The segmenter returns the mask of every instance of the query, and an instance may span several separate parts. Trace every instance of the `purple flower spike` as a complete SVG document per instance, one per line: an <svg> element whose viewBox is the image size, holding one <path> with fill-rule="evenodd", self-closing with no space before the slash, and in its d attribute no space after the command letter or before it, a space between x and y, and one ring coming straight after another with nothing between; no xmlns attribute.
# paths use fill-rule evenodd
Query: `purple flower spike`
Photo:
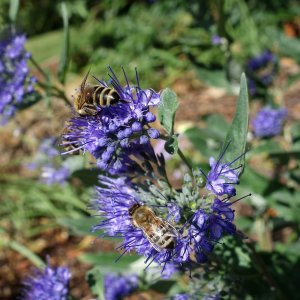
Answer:
<svg viewBox="0 0 300 300"><path fill-rule="evenodd" d="M69 291L69 288L68 288L71 275L70 271L65 267L52 268L49 266L47 266L44 271L36 270L34 275L26 280L24 284L25 286L23 293L23 300L45 299L52 300L67 300Z"/></svg>
<svg viewBox="0 0 300 300"><path fill-rule="evenodd" d="M27 64L30 54L26 51L24 47L26 40L26 36L18 33L14 28L3 30L0 34L0 87L1 85L0 94L0 124L5 124L15 114L17 107L22 101L25 96L33 92L32 86L36 80L32 77L29 76L29 70Z"/></svg>
<svg viewBox="0 0 300 300"><path fill-rule="evenodd" d="M89 116L76 116L69 121L69 125L63 138L72 144L78 145L80 149L90 152L97 160L97 165L104 170L112 174L119 174L131 172L126 167L123 161L130 161L135 152L142 152L145 146L149 147L151 139L156 139L160 136L158 130L151 128L149 124L155 120L154 114L150 112L150 108L159 104L160 100L160 94L150 89L141 89L137 72L136 74L136 86L129 85L127 77L123 69L126 84L125 88L121 85L119 80L111 68L109 68L109 74L110 80L108 84L102 81L98 83L105 86L111 85L118 93L121 99L118 104L108 107L98 107L98 114ZM102 155L107 151L107 147L115 149L109 155Z"/></svg>
<svg viewBox="0 0 300 300"><path fill-rule="evenodd" d="M252 121L253 130L256 137L269 137L273 136L278 135L281 133L283 124L285 120L287 117L287 110L286 108L272 109L271 107L267 106L266 106L259 111L256 116Z"/></svg>
<svg viewBox="0 0 300 300"><path fill-rule="evenodd" d="M124 276L111 273L110 273L105 276L104 281L104 288L105 300L116 300L123 299L123 297L127 296L134 292L137 289L138 285L138 278L135 274Z"/></svg>
<svg viewBox="0 0 300 300"><path fill-rule="evenodd" d="M235 168L231 168L232 163L224 164L220 163L222 156L216 161L212 156L209 160L211 171L208 173L207 178L206 188L210 191L216 195L220 196L225 194L231 197L236 195L236 191L234 185L238 183L238 174Z"/></svg>

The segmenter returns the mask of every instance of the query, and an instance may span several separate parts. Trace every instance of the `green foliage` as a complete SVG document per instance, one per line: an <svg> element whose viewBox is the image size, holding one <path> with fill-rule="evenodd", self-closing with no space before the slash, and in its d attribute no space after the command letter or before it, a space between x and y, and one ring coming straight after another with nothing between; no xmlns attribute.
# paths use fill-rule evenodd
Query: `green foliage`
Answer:
<svg viewBox="0 0 300 300"><path fill-rule="evenodd" d="M62 2L61 6L61 10L63 22L64 32L64 37L63 48L61 56L60 65L59 63L58 77L61 83L64 84L68 66L69 64L69 18L66 3Z"/></svg>
<svg viewBox="0 0 300 300"><path fill-rule="evenodd" d="M170 137L169 140L167 140L164 147L167 152L172 155L177 153L178 149L178 140L176 135L174 135Z"/></svg>
<svg viewBox="0 0 300 300"><path fill-rule="evenodd" d="M184 133L191 142L197 151L198 150L204 157L208 158L211 156L217 157L221 145L224 141L225 137L225 134L229 127L229 125L223 117L219 115L211 115L204 119L206 124L205 128L194 127L187 129Z"/></svg>
<svg viewBox="0 0 300 300"><path fill-rule="evenodd" d="M14 229L18 236L24 236L29 238L34 236L45 229L43 225L37 225L33 226L35 220L46 216L49 220L48 227L53 226L53 222L63 217L67 217L71 219L81 217L86 214L86 205L81 200L85 198L88 199L89 192L85 191L80 200L78 195L71 185L67 185L63 187L57 186L54 187L43 185L38 182L31 180L12 178L8 178L0 183L4 195L6 195L6 200L3 204L1 210L2 218L1 222L5 223L8 221Z"/></svg>
<svg viewBox="0 0 300 300"><path fill-rule="evenodd" d="M220 156L225 151L225 153L223 157L224 161L229 162L236 161L232 166L237 166L242 165L240 176L243 171L245 159L245 155L242 155L245 153L246 147L248 128L249 108L249 104L247 87L247 83L245 74L242 74L241 79L240 92L238 100L237 105L236 111L231 125L228 131L222 148L221 147Z"/></svg>
<svg viewBox="0 0 300 300"><path fill-rule="evenodd" d="M158 118L161 124L166 130L169 135L172 135L174 132L174 120L176 111L178 107L178 103L176 94L171 90L170 89L166 89L162 92L161 96L161 100L160 104L158 108Z"/></svg>
<svg viewBox="0 0 300 300"><path fill-rule="evenodd" d="M13 24L16 20L19 7L19 0L12 0L10 1L9 16L10 20Z"/></svg>

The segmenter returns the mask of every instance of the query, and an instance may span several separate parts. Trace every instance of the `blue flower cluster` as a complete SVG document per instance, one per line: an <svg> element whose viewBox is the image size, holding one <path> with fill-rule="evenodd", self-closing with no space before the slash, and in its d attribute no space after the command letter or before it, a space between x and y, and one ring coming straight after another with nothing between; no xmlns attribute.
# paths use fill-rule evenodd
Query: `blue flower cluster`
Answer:
<svg viewBox="0 0 300 300"><path fill-rule="evenodd" d="M273 81L277 71L277 59L275 55L269 50L265 50L262 54L257 55L249 60L246 66L246 72L249 78L248 79L249 90L252 95L259 93L260 87L264 88L271 85Z"/></svg>
<svg viewBox="0 0 300 300"><path fill-rule="evenodd" d="M123 237L123 242L119 247L124 253L134 251L147 257L145 262L149 265L154 261L163 267L162 272L171 264L177 266L190 266L195 263L202 263L207 260L207 256L213 249L215 244L226 234L235 234L236 230L234 223L234 211L231 206L235 202L229 201L235 193L234 185L238 182L238 170L240 166L233 168L234 162L224 164L220 163L222 156L216 161L211 157L211 171L207 174L206 197L199 194L199 186L193 184L197 179L192 180L180 191L174 191L169 195L163 197L163 192L154 193L149 190L144 190L139 186L129 181L125 177L114 179L104 176L100 176L99 181L102 186L97 188L97 198L93 200L92 206L104 219L93 229L105 231L105 235ZM147 207L155 207L157 203L160 207L165 207L165 211L161 208L159 212L153 212L150 220L154 216L156 225L147 224L139 227L134 224L130 212L134 206ZM163 238L170 236L173 240L171 247L159 247L155 244L159 237ZM168 228L170 232L160 233L161 227ZM176 228L171 226L169 222L176 223ZM202 172L195 172L195 177ZM189 199L188 195L194 195Z"/></svg>
<svg viewBox="0 0 300 300"><path fill-rule="evenodd" d="M138 278L136 274L128 275L124 276L111 273L105 275L104 282L104 288L105 300L116 300L123 299L124 297L129 295L137 289L138 285Z"/></svg>
<svg viewBox="0 0 300 300"><path fill-rule="evenodd" d="M275 109L268 106L264 107L258 112L256 116L252 121L253 133L254 131L255 136L262 138L265 137L269 137L273 136L278 135L281 133L283 124L285 120L287 117L287 109L282 107L282 108Z"/></svg>
<svg viewBox="0 0 300 300"><path fill-rule="evenodd" d="M108 84L99 80L100 84L106 87L110 85L117 91L121 99L117 105L106 107L99 107L99 114L84 117L77 115L70 121L63 139L70 144L77 145L79 149L90 152L96 158L98 167L112 174L120 174L128 172L132 169L138 168L132 156L139 158L144 153L149 153L151 147L150 140L159 138L159 130L152 128L148 125L156 120L155 115L149 110L160 103L160 94L151 89L141 89L137 73L136 78L137 86L129 85L125 71L124 74L127 86L123 87L111 68L109 68L109 72L110 80Z"/></svg>
<svg viewBox="0 0 300 300"><path fill-rule="evenodd" d="M29 70L27 63L31 53L26 52L24 45L26 41L25 35L17 33L13 27L2 31L0 35L0 87L1 85L0 94L0 124L4 124L15 114L18 105L20 105L25 95L33 92L33 84L36 82L34 77L29 76Z"/></svg>
<svg viewBox="0 0 300 300"><path fill-rule="evenodd" d="M52 268L48 266L42 271L37 269L34 275L27 279L24 284L25 286L23 293L22 300L33 300L37 299L44 300L67 300L69 291L69 283L71 276L70 271L65 267Z"/></svg>

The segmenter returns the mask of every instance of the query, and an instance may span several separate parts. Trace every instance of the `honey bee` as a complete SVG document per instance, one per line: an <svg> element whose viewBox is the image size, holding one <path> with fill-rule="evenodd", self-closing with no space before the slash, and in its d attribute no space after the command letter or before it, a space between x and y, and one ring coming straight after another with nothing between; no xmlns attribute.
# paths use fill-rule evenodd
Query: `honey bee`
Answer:
<svg viewBox="0 0 300 300"><path fill-rule="evenodd" d="M169 250L174 249L176 245L176 238L178 234L177 230L168 222L156 216L154 212L150 207L136 203L129 210L129 214L132 218L132 222L134 226L142 230L146 238L150 242L154 249L160 252L166 249Z"/></svg>
<svg viewBox="0 0 300 300"><path fill-rule="evenodd" d="M80 86L80 91L76 97L74 101L74 107L78 114L82 116L86 116L95 115L98 113L97 106L106 107L117 104L121 99L119 93L113 88L108 87L101 85L96 85L92 86L90 85L86 85L87 77L88 79L89 71L85 76Z"/></svg>

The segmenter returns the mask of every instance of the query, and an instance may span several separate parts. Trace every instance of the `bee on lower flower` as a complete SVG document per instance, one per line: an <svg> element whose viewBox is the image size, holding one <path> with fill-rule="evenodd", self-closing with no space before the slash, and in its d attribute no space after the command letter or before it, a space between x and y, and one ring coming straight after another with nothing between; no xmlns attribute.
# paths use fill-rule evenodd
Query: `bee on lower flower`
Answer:
<svg viewBox="0 0 300 300"><path fill-rule="evenodd" d="M150 207L136 203L129 210L129 214L132 218L133 225L138 228L142 230L145 236L151 244L155 250L159 252L165 249L174 249L176 245L176 238L179 234L175 228L168 222L156 216L154 212Z"/></svg>

